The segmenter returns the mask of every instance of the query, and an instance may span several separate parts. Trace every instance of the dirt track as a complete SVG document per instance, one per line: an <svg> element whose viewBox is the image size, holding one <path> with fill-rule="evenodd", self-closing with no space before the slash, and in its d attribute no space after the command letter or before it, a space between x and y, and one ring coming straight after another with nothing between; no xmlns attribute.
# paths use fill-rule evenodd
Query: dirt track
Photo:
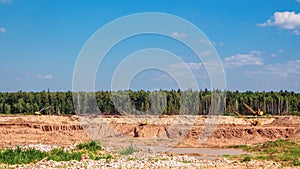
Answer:
<svg viewBox="0 0 300 169"><path fill-rule="evenodd" d="M261 118L262 122L262 126L251 126L247 121L242 118L226 117L224 116L212 123L218 124L216 128L207 141L202 144L199 143L199 136L204 133L204 128L208 129L211 127L204 122L210 117L199 116L196 120L195 116L165 116L152 120L146 124L140 126L136 121L118 117L88 117L80 118L80 123L77 116L46 116L0 116L0 146L10 146L28 144L36 144L40 143L45 144L68 145L76 142L87 141L89 138L85 131L88 131L97 129L97 135L102 137L111 138L118 136L140 140L151 138L152 139L176 139L180 138L179 144L175 145L180 147L222 146L244 144L250 144L283 138L288 138L300 141L300 117L277 117Z"/></svg>

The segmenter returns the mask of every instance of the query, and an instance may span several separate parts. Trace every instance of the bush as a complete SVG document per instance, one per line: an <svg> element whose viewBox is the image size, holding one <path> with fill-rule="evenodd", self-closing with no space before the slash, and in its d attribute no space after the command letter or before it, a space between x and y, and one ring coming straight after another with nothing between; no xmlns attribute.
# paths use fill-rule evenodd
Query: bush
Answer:
<svg viewBox="0 0 300 169"><path fill-rule="evenodd" d="M108 160L114 157L110 154L106 155L97 155L97 151L101 149L102 148L100 144L94 141L90 141L90 142L78 144L75 150L71 151L69 151L61 149L54 149L49 152L43 152L39 150L31 149L22 149L19 147L14 148L16 149L10 149L0 150L0 164L10 164L8 165L17 164L25 164L34 163L46 158L49 160L60 161L66 161L75 160L80 161L83 154L87 152L94 160L104 159ZM126 150L129 151L133 151L131 150Z"/></svg>
<svg viewBox="0 0 300 169"><path fill-rule="evenodd" d="M91 141L86 143L81 143L76 146L79 150L86 150L92 152L98 151L98 150L102 149L101 145L95 141Z"/></svg>
<svg viewBox="0 0 300 169"><path fill-rule="evenodd" d="M247 162L251 161L251 157L249 156L245 156L241 162Z"/></svg>
<svg viewBox="0 0 300 169"><path fill-rule="evenodd" d="M47 156L47 154L46 152L42 152L38 150L32 149L27 149L23 150L19 147L15 148L17 149L8 149L0 151L0 163L9 164L27 164L36 162L41 160Z"/></svg>
<svg viewBox="0 0 300 169"><path fill-rule="evenodd" d="M231 156L231 159L232 158L237 158L242 162L246 162L252 160L250 159L265 160L272 160L277 162L281 162L283 165L290 166L300 166L300 161L299 163L300 155L300 145L295 142L287 140L280 139L275 141L270 141L263 143L259 143L253 146L242 146L244 145L236 146L230 146L233 148L241 148L246 151L253 152L253 155L241 156ZM230 157L229 155L225 157Z"/></svg>
<svg viewBox="0 0 300 169"><path fill-rule="evenodd" d="M120 151L119 153L122 155L128 155L132 154L137 151L133 146L132 144L127 148L125 149Z"/></svg>
<svg viewBox="0 0 300 169"><path fill-rule="evenodd" d="M294 161L293 165L296 166L300 166L300 161L298 159L294 159Z"/></svg>
<svg viewBox="0 0 300 169"><path fill-rule="evenodd" d="M48 155L48 160L61 161L66 161L75 160L80 161L81 159L81 157L83 153L81 152L69 152L65 150L59 149L54 149L50 151Z"/></svg>

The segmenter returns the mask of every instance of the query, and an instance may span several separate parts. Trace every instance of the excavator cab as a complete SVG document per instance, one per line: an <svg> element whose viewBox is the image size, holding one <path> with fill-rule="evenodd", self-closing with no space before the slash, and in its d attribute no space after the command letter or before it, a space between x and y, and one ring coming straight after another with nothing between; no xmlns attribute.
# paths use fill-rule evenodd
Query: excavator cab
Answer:
<svg viewBox="0 0 300 169"><path fill-rule="evenodd" d="M263 116L264 112L263 114L263 111L262 111L259 109L258 108L257 115L262 116Z"/></svg>

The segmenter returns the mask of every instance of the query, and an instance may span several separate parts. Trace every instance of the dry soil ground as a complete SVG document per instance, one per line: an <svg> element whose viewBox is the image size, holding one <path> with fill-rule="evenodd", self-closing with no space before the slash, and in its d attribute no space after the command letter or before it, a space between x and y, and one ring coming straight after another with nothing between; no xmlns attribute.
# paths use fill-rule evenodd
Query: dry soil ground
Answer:
<svg viewBox="0 0 300 169"><path fill-rule="evenodd" d="M78 142L87 141L91 137L97 139L102 139L115 144L119 142L124 142L128 143L128 139L142 143L142 140L152 140L151 143L143 141L147 145L151 144L155 145L163 140L169 140L166 142L175 142L172 146L183 147L216 147L231 145L250 144L283 138L287 138L300 141L300 117L296 116L264 117L260 118L262 122L262 126L251 126L249 122L244 118L225 116L218 116L218 118L205 116L163 116L155 118L142 118L111 116L52 116L44 115L42 116L0 116L0 147L3 147L28 144L39 144L37 143L56 145L69 145ZM209 139L204 142L198 140L206 136Z"/></svg>

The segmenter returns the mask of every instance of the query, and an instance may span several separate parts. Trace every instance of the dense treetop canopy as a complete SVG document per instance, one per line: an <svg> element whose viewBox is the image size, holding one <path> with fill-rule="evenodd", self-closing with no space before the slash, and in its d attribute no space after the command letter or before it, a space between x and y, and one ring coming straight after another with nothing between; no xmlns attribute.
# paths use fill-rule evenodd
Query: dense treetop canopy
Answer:
<svg viewBox="0 0 300 169"><path fill-rule="evenodd" d="M79 113L123 114L123 112L115 105L121 105L127 113L137 113L146 112L149 114L175 115L180 114L194 114L205 115L209 114L211 103L211 97L214 92L206 90L198 91L194 91L190 90L186 91L175 90L169 91L162 90L158 91L133 91L130 90L126 91L111 92L107 91L99 91L94 93L84 92L74 93L70 91L66 92L51 92L47 91L37 92L10 92L0 93L0 113L5 114L33 114L34 112L51 105L51 109L43 111L44 114L56 114L69 115ZM274 92L254 92L250 91L244 92L234 91L226 91L217 101L227 106L222 109L223 114L234 114L237 112L243 115L249 115L253 114L241 103L246 103L255 110L261 109L265 114L276 115L299 114L300 110L300 93L284 91ZM80 106L75 106L78 102ZM91 99L93 95L95 99ZM124 99L125 95L128 99Z"/></svg>

